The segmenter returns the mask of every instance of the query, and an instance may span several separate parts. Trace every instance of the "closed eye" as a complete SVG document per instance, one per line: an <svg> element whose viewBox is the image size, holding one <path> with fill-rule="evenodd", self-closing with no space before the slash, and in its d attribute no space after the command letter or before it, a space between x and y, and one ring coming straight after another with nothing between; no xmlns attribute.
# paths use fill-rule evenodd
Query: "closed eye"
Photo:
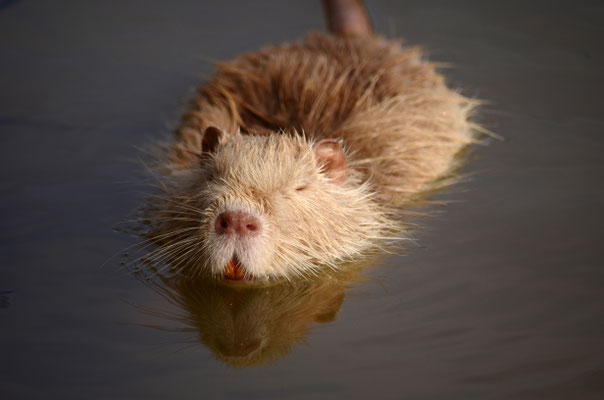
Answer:
<svg viewBox="0 0 604 400"><path fill-rule="evenodd" d="M305 187L307 186L303 185L301 186L296 187L296 191L301 191L307 188Z"/></svg>

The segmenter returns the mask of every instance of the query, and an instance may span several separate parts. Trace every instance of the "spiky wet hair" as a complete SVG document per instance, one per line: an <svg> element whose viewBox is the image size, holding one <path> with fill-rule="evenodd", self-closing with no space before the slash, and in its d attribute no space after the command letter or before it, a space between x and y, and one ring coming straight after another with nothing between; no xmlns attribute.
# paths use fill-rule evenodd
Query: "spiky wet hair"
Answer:
<svg viewBox="0 0 604 400"><path fill-rule="evenodd" d="M186 169L173 176L162 195L154 203L155 212L162 213L153 230L164 248L174 248L173 256L183 264L192 265L201 272L208 271L215 275L223 274L224 267L235 252L244 266L249 278L302 276L315 273L319 267L337 268L338 263L358 257L364 250L376 245L388 230L394 231L391 218L387 218L387 210L377 202L371 184L353 169L348 169L346 179L336 184L325 172L325 167L315 153L316 142L301 135L276 134L269 136L244 135L237 133L225 138L212 152L202 155L199 167ZM236 242L215 234L214 225L217 216L226 210L235 210L249 213L260 220L263 229L258 237L240 239Z"/></svg>
<svg viewBox="0 0 604 400"><path fill-rule="evenodd" d="M311 273L322 265L334 267L341 261L382 243L377 238L392 237L392 226L403 227L396 213L420 194L442 186L446 175L457 165L456 153L475 140L476 126L468 121L469 114L477 103L448 88L433 64L424 61L419 48L403 48L399 41L388 41L377 36L347 38L321 34L312 34L298 43L269 47L217 65L217 73L199 91L177 132L177 140L166 145L164 154L159 163L165 188L155 206L153 237L167 242L158 252L170 254L179 268L192 260L198 261L195 271L211 271L216 274L224 256L207 257L208 253L218 253L207 224L225 202L234 201L236 206L266 218L272 218L262 236L266 248L257 255L266 265L246 271L252 276L288 276ZM340 142L346 153L346 178L341 185L331 185L321 174L313 149L314 143L331 138ZM215 152L202 154L204 132L216 126L226 133ZM304 186L304 178L314 183L299 193L294 189Z"/></svg>

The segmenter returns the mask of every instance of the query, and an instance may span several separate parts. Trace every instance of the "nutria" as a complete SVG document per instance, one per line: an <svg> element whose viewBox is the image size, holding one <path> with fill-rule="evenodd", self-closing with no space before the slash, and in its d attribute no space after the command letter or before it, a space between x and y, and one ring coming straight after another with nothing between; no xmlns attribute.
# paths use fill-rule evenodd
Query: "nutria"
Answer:
<svg viewBox="0 0 604 400"><path fill-rule="evenodd" d="M456 164L456 153L476 139L468 116L476 103L447 87L434 65L423 60L420 48L402 47L400 41L389 41L373 33L360 0L325 1L331 34L312 33L299 42L269 47L217 64L215 75L199 90L176 133L176 139L164 145L156 169L162 192L152 203L150 239L161 246L151 256L158 259L170 257L174 265L193 274L206 273L229 282L244 282L312 275L324 268L337 269L342 262L355 258L397 236L404 224L398 211L421 193L438 187Z"/></svg>

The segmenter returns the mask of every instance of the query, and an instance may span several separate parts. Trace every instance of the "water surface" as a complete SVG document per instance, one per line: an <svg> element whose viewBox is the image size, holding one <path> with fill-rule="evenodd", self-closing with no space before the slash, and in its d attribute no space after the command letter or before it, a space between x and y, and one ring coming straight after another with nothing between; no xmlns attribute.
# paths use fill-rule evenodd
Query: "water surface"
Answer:
<svg viewBox="0 0 604 400"><path fill-rule="evenodd" d="M354 285L325 303L326 314L310 316L288 353L267 366L236 369L217 359L209 346L194 340L196 333L152 328L148 325L176 328L183 324L141 312L141 308L175 313L180 309L108 259L137 240L112 229L144 200L146 175L136 159L144 155L136 148L168 134L194 87L213 71L207 59L223 59L272 43L290 41L323 25L320 4L306 1L206 2L196 0L176 2L0 1L0 211L0 395L3 399L70 398L350 398L475 399L494 398L601 398L604 394L604 266L602 262L604 187L604 116L601 92L604 87L604 8L598 0L516 3L424 1L371 1L369 7L382 33L406 38L409 44L426 46L431 59L453 65L445 71L452 85L469 95L490 101L478 117L485 126L506 138L474 151L465 170L469 178L433 198L447 203L422 209L433 216L415 221L418 244L405 257L388 256L364 274L371 279Z"/></svg>

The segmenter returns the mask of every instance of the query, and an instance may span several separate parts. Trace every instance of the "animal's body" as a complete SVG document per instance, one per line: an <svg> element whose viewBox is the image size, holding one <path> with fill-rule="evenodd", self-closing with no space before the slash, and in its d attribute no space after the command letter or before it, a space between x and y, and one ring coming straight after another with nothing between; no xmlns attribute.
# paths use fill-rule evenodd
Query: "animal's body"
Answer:
<svg viewBox="0 0 604 400"><path fill-rule="evenodd" d="M448 88L433 64L423 61L419 48L405 48L397 41L389 41L346 22L333 34L314 33L299 42L266 48L217 65L217 72L199 91L177 132L175 141L165 146L160 165L164 192L154 204L152 236L182 265L192 263L195 270L231 280L289 277L308 274L326 266L336 268L343 261L354 258L371 248L400 227L397 210L422 192L437 187L436 181L451 171L459 151L474 140L472 125L467 121L473 102ZM362 10L355 1L336 2L329 11L338 14L338 3L349 3L344 9ZM338 27L338 18L332 18L329 25Z"/></svg>

